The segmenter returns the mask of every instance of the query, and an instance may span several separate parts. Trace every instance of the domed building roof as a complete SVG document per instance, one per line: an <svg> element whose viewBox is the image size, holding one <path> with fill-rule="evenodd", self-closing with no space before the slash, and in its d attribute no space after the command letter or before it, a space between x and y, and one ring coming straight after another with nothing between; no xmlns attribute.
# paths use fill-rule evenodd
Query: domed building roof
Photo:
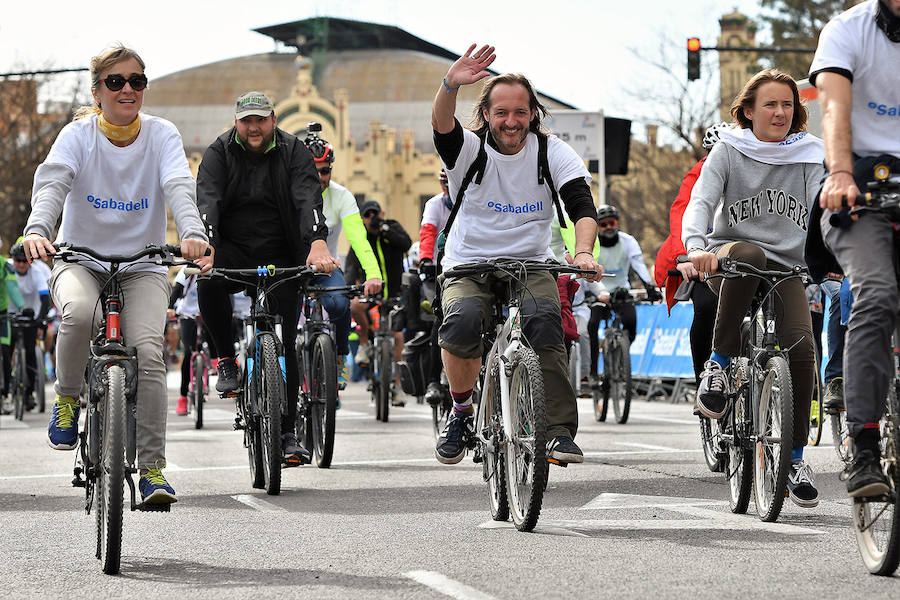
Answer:
<svg viewBox="0 0 900 600"><path fill-rule="evenodd" d="M413 129L416 149L433 153L430 113L435 91L457 55L395 27L324 17L261 28L256 30L300 52L274 52L229 59L195 67L152 80L145 99L146 112L171 120L180 129L188 152L201 151L233 122L234 101L242 92L258 90L268 93L276 104L293 94L299 61L311 60L313 82L322 98L333 99L337 90L346 90L348 94L351 138L358 142L365 139L372 121L379 121L398 131ZM459 92L457 113L465 124L480 91L480 86L468 86ZM574 107L544 94L538 94L548 109Z"/></svg>

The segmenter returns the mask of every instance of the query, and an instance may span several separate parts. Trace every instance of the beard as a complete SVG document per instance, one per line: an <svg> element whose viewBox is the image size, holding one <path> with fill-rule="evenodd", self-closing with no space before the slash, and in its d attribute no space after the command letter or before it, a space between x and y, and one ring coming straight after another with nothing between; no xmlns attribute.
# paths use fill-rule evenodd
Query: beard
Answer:
<svg viewBox="0 0 900 600"><path fill-rule="evenodd" d="M513 130L503 127L498 127L490 126L490 132L499 149L503 151L513 152L518 150L526 138L529 131L528 128L517 128ZM509 136L513 136L514 143L509 143L504 142Z"/></svg>

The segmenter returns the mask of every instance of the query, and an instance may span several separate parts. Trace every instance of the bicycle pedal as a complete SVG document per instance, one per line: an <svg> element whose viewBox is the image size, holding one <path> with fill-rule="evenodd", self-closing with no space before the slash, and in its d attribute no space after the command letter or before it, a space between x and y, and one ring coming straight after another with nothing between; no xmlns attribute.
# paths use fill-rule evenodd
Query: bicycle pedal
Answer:
<svg viewBox="0 0 900 600"><path fill-rule="evenodd" d="M147 504L146 502L142 502L136 506L136 510L144 512L170 512L171 503L155 503Z"/></svg>
<svg viewBox="0 0 900 600"><path fill-rule="evenodd" d="M74 476L71 482L73 487L86 487L86 480L81 477L83 470L81 467L74 467Z"/></svg>
<svg viewBox="0 0 900 600"><path fill-rule="evenodd" d="M548 463L556 465L565 468L569 467L567 462L562 462L557 459L548 456L547 461Z"/></svg>

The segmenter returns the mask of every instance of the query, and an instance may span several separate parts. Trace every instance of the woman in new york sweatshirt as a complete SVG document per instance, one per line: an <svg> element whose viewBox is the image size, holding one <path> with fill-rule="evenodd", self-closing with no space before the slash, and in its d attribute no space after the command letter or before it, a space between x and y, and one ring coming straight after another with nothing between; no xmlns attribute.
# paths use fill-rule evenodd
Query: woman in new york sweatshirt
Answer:
<svg viewBox="0 0 900 600"><path fill-rule="evenodd" d="M798 88L792 77L772 68L753 75L734 102L730 111L738 127L720 132L720 139L708 156L683 217L681 235L691 261L700 273L716 272L718 258L726 256L765 269L785 270L802 263L809 211L823 175L824 147L820 139L805 132L808 111L800 103ZM801 459L808 433L810 403L814 392L815 363L811 321L804 288L798 278L781 284L776 299L776 326L780 347L790 348L789 361L794 394L794 427L791 470L787 479L791 499L800 506L813 507L819 502L809 466ZM697 406L709 418L720 418L726 411L729 385L723 369L740 353L741 323L749 308L759 281L753 277L724 281L717 278L708 283L719 298L713 337L713 352L702 373Z"/></svg>

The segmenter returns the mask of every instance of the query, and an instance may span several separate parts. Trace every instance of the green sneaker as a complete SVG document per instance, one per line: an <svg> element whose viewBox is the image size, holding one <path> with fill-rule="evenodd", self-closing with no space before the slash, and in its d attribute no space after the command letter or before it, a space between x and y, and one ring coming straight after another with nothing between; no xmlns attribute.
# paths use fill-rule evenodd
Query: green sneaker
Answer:
<svg viewBox="0 0 900 600"><path fill-rule="evenodd" d="M164 504L173 503L177 501L174 488L166 481L161 469L154 468L141 475L139 481L139 488L143 502L147 504Z"/></svg>
<svg viewBox="0 0 900 600"><path fill-rule="evenodd" d="M341 356L338 361L337 370L338 371L337 380L338 390L345 390L349 380L349 370L346 358L346 356Z"/></svg>

